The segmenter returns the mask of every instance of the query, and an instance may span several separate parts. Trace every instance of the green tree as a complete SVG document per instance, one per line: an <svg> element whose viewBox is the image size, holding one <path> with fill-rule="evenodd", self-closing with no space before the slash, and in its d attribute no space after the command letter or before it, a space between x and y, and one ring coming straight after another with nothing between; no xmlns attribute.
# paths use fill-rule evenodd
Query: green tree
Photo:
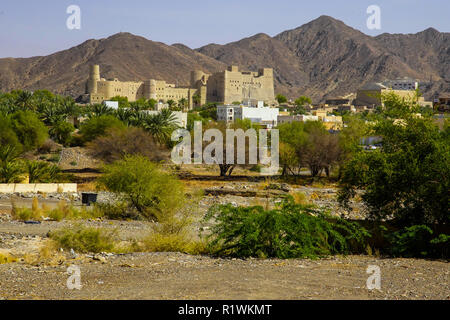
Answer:
<svg viewBox="0 0 450 320"><path fill-rule="evenodd" d="M150 98L147 102L147 105L149 110L155 110L155 107L158 102L157 100L151 98L151 100Z"/></svg>
<svg viewBox="0 0 450 320"><path fill-rule="evenodd" d="M142 120L141 126L145 130L151 134L158 143L162 144L166 144L170 142L170 138L173 131L178 128L175 116L171 110L167 109L163 109L158 114L152 115L146 115Z"/></svg>
<svg viewBox="0 0 450 320"><path fill-rule="evenodd" d="M171 215L183 205L184 199L184 192L182 183L172 175L163 171L159 166L142 156L127 156L125 158L105 167L103 176L98 180L100 184L109 190L120 194L139 215L149 220L161 221L165 215Z"/></svg>
<svg viewBox="0 0 450 320"><path fill-rule="evenodd" d="M277 94L276 96L276 100L277 100L279 104L285 103L287 102L287 98L283 95L281 94Z"/></svg>
<svg viewBox="0 0 450 320"><path fill-rule="evenodd" d="M124 128L125 124L115 117L111 115L103 115L101 116L96 116L91 118L86 121L81 125L80 132L85 142L91 141L100 136L105 135L106 131L111 128Z"/></svg>
<svg viewBox="0 0 450 320"><path fill-rule="evenodd" d="M13 128L12 123L10 117L3 115L0 112L0 146L9 146L13 147L19 154L21 152L23 148L21 143L20 142L18 137Z"/></svg>
<svg viewBox="0 0 450 320"><path fill-rule="evenodd" d="M61 121L54 125L49 131L51 138L57 142L67 147L70 143L72 134L75 130L74 126L66 121Z"/></svg>
<svg viewBox="0 0 450 320"><path fill-rule="evenodd" d="M201 102L201 98L200 95L196 94L194 95L193 95L192 99L195 106L199 106Z"/></svg>
<svg viewBox="0 0 450 320"><path fill-rule="evenodd" d="M47 183L52 182L58 177L56 176L61 172L58 166L48 164L47 162L39 161L27 161L25 165L25 171L28 175L30 183Z"/></svg>
<svg viewBox="0 0 450 320"><path fill-rule="evenodd" d="M170 99L166 101L168 102L167 103L169 107L169 109L175 108L174 107L176 106L176 102L174 100Z"/></svg>
<svg viewBox="0 0 450 320"><path fill-rule="evenodd" d="M183 110L187 108L188 106L188 100L185 98L181 98L178 102L178 106Z"/></svg>
<svg viewBox="0 0 450 320"><path fill-rule="evenodd" d="M310 98L306 96L301 96L293 102L296 104L294 105L299 106L303 106L307 104L311 104L312 102Z"/></svg>
<svg viewBox="0 0 450 320"><path fill-rule="evenodd" d="M23 166L21 162L18 158L19 153L13 146L7 145L0 145L0 183L16 183L21 181L21 177L24 172Z"/></svg>
<svg viewBox="0 0 450 320"><path fill-rule="evenodd" d="M382 138L382 146L379 150L367 151L361 150L343 167L340 185L339 200L344 205L348 205L349 200L356 195L356 189L363 189L362 200L368 207L371 218L376 219L393 219L403 226L410 226L416 224L449 223L448 191L450 187L450 137L446 131L440 131L431 118L417 116L414 101L407 101L393 95L383 96L384 107L381 111L381 117L373 127L374 134Z"/></svg>
<svg viewBox="0 0 450 320"><path fill-rule="evenodd" d="M36 114L30 111L19 111L11 115L11 121L12 127L22 145L23 145L23 150L27 151L35 149L39 147L47 140L48 136L48 130L42 121L38 118Z"/></svg>

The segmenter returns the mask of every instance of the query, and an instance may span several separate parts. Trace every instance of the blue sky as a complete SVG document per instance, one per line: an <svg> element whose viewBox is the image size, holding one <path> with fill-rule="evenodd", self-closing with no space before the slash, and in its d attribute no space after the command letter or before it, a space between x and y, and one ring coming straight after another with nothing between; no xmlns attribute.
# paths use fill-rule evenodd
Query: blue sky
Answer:
<svg viewBox="0 0 450 320"><path fill-rule="evenodd" d="M0 57L27 57L39 55L45 55L77 45L89 39L97 39L107 37L118 32L129 32L169 44L182 43L194 49L212 42L223 44L262 32L273 36L285 30L295 28L322 15L328 15L341 20L348 25L370 35L375 35L386 32L391 33L415 33L431 27L444 32L450 32L450 1L446 0L267 0L174 0L167 1L139 0L52 0L1 0L0 5ZM381 30L369 30L366 25L367 16L366 8L373 3L381 8ZM66 12L68 5L78 5L81 9L81 30L69 30L66 26L66 21L69 16Z"/></svg>

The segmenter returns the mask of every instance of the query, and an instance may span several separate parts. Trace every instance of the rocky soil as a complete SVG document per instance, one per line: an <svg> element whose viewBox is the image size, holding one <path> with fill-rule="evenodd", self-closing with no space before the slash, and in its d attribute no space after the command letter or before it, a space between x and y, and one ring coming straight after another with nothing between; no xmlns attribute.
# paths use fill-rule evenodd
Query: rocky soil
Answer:
<svg viewBox="0 0 450 320"><path fill-rule="evenodd" d="M11 197L18 206L31 206L32 198L37 196L41 204L56 205L61 200L70 201L75 205L81 205L81 193L75 194L30 194L0 195L0 253L18 257L18 262L0 264L0 299L446 299L450 299L449 262L414 259L388 259L370 256L331 257L323 260L233 259L222 259L204 256L194 256L178 253L87 254L63 251L55 252L49 260L37 260L28 258L37 254L46 243L46 236L49 231L71 224L66 221L43 221L35 225L12 220L8 213L11 208ZM277 200L277 195L302 193L306 201L328 209L335 215L346 215L338 207L335 199L336 189L305 186L289 186L281 184L264 185L256 182L234 182L215 183L205 188L205 195L199 203L199 217L213 204L228 203L235 205L254 205L273 206ZM149 233L149 222L136 221L84 220L83 225L117 229L122 240L143 238ZM370 264L379 266L381 271L381 290L368 290L365 285L369 275L365 272ZM66 283L69 276L66 269L72 265L78 266L81 271L81 290L69 290ZM116 195L106 192L99 192L98 202L111 202L116 199ZM356 210L348 217L361 218L362 208L355 204Z"/></svg>
<svg viewBox="0 0 450 320"><path fill-rule="evenodd" d="M333 257L321 260L284 260L270 259L266 260L250 259L246 260L222 259L173 253L141 253L137 254L94 256L90 255L72 256L56 265L28 264L21 262L0 265L0 299L441 299L450 300L449 276L450 270L447 262L409 259L386 259L364 256ZM368 290L365 285L369 275L365 272L370 264L379 266L381 271L381 290ZM81 290L68 290L67 283L69 276L66 269L71 265L79 266L81 274Z"/></svg>

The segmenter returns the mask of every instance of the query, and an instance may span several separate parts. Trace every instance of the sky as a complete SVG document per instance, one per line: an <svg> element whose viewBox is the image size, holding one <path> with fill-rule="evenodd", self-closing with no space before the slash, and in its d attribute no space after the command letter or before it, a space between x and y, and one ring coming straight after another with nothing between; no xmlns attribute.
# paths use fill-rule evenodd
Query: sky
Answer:
<svg viewBox="0 0 450 320"><path fill-rule="evenodd" d="M210 43L226 44L261 32L273 36L283 31L296 28L322 15L328 15L340 20L352 27L372 36L384 33L416 33L432 27L442 32L450 32L450 0L259 0L119 0L0 0L0 57L26 57L46 55L75 46L87 40L104 38L119 32L128 32L168 44L182 43L192 48L197 48ZM66 12L69 5L77 5L81 11L81 28L70 30L65 23L70 15ZM380 9L381 29L369 30L366 22L370 15L366 12L369 5L377 5Z"/></svg>

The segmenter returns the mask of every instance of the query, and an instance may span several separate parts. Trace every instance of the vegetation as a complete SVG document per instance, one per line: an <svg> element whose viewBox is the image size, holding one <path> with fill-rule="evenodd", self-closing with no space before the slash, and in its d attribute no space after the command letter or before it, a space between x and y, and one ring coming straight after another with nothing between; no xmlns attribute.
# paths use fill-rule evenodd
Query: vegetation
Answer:
<svg viewBox="0 0 450 320"><path fill-rule="evenodd" d="M448 190L450 190L450 136L447 131L440 131L430 118L415 116L415 105L399 99L395 96L386 96L384 98L386 109L382 114L383 118L374 125L373 130L375 135L382 137L382 148L368 152L363 150L356 153L352 159L346 163L342 171L341 187L339 199L344 206L348 206L349 200L356 195L356 189L363 189L362 200L368 207L371 218L379 220L386 219L392 219L401 226L409 226L421 224L449 224Z"/></svg>
<svg viewBox="0 0 450 320"><path fill-rule="evenodd" d="M217 222L211 229L211 233L208 237L210 250L219 255L240 257L281 258L315 258L333 254L359 253L363 250L365 241L369 234L365 229L354 223L341 219L329 217L322 212L310 206L296 204L292 198L288 197L278 208L271 210L265 210L262 206L246 207L235 207L229 204L212 207L205 218L205 222L213 219Z"/></svg>
<svg viewBox="0 0 450 320"><path fill-rule="evenodd" d="M79 252L86 253L91 253L110 252L114 251L117 240L117 230L110 230L103 228L88 227L79 225L63 228L49 233L49 237L58 243L60 247L68 250L72 249Z"/></svg>
<svg viewBox="0 0 450 320"><path fill-rule="evenodd" d="M128 127L124 128L112 128L108 130L104 136L97 137L95 140L87 144L87 149L92 156L101 160L108 164L124 158L123 157L127 155L140 155L144 156L150 160L158 162L168 158L168 150L163 146L158 145L155 141L152 135L140 128L132 127Z"/></svg>
<svg viewBox="0 0 450 320"><path fill-rule="evenodd" d="M102 115L98 116L94 116L83 123L80 129L80 133L82 136L84 141L87 142L91 141L100 136L105 135L108 129L115 128L124 128L125 126L121 121L112 115Z"/></svg>
<svg viewBox="0 0 450 320"><path fill-rule="evenodd" d="M277 94L275 98L278 102L280 104L285 103L287 102L287 98L283 95L281 94Z"/></svg>
<svg viewBox="0 0 450 320"><path fill-rule="evenodd" d="M130 209L135 211L138 215L145 219L158 221L163 220L166 215L171 215L184 204L184 193L182 184L174 177L170 174L165 172L156 164L151 162L146 158L142 156L126 156L122 159L104 167L104 174L98 180L99 184L111 191L122 195L123 201L127 202Z"/></svg>
<svg viewBox="0 0 450 320"><path fill-rule="evenodd" d="M77 208L71 205L64 201L59 202L56 208L51 209L44 205L40 206L37 198L35 197L33 200L31 208L19 208L13 205L12 215L13 219L24 221L40 221L46 218L57 221L68 220L87 219L100 218L105 214L97 208L90 210L85 207Z"/></svg>
<svg viewBox="0 0 450 320"><path fill-rule="evenodd" d="M312 176L315 177L324 171L328 177L332 168L336 165L341 155L341 149L339 145L339 140L338 136L332 134L327 131L320 122L314 121L309 121L305 123L301 122L286 123L279 126L280 136L280 163L283 169L282 175L292 174L299 175L302 167L308 167Z"/></svg>

